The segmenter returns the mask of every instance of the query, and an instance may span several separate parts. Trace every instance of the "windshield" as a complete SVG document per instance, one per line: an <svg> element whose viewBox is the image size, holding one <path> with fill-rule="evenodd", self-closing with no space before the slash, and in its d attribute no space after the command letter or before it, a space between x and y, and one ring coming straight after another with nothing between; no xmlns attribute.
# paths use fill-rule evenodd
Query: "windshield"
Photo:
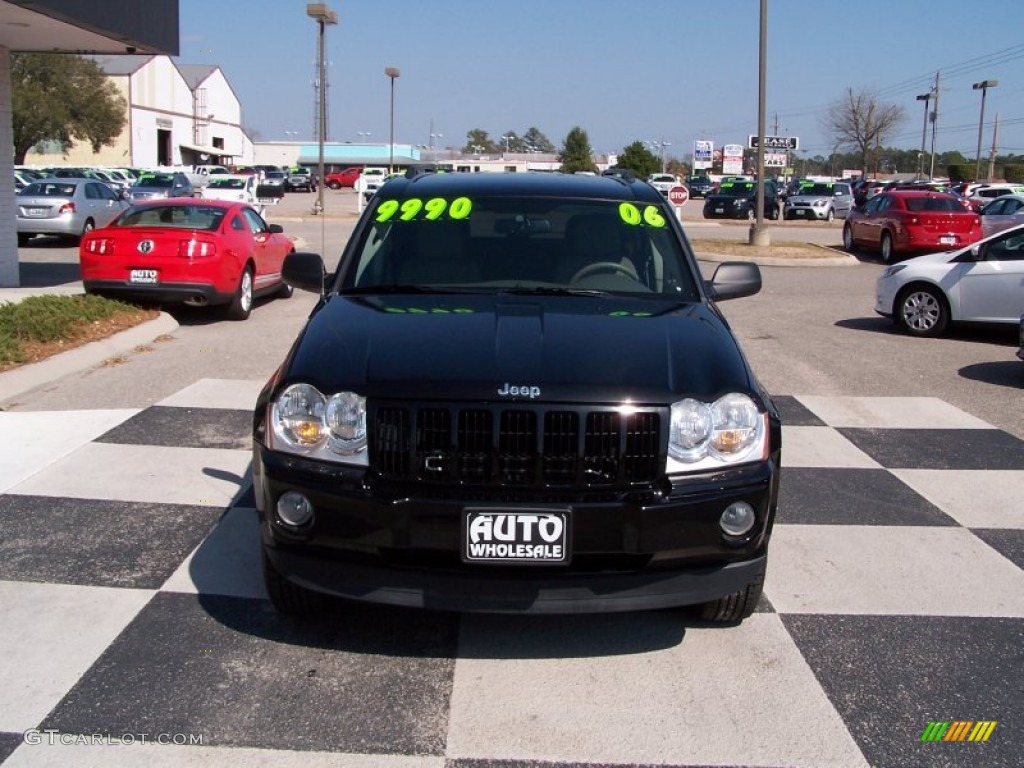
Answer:
<svg viewBox="0 0 1024 768"><path fill-rule="evenodd" d="M19 194L28 197L32 196L43 197L68 197L73 196L76 188L76 184L62 183L54 183L36 182L26 186Z"/></svg>
<svg viewBox="0 0 1024 768"><path fill-rule="evenodd" d="M369 213L372 223L362 234L353 254L338 267L342 290L360 291L418 289L487 292L604 292L666 295L694 301L699 293L681 243L666 218L672 215L662 205L593 200L498 196L494 197L417 200L378 199Z"/></svg>
<svg viewBox="0 0 1024 768"><path fill-rule="evenodd" d="M722 196L735 197L748 197L756 194L756 185L752 183L723 182L719 187L718 194Z"/></svg>
<svg viewBox="0 0 1024 768"><path fill-rule="evenodd" d="M220 207L198 204L178 205L154 205L138 206L127 209L112 225L118 227L152 227L175 228L212 231L218 229L226 211Z"/></svg>
<svg viewBox="0 0 1024 768"><path fill-rule="evenodd" d="M801 188L798 192L798 194L806 196L833 196L833 187L829 184L821 183L819 184L815 184Z"/></svg>
<svg viewBox="0 0 1024 768"><path fill-rule="evenodd" d="M173 176L142 176L134 186L139 187L157 187L161 188L173 186Z"/></svg>
<svg viewBox="0 0 1024 768"><path fill-rule="evenodd" d="M211 179L206 187L209 189L213 188L228 189L244 189L246 184L245 179L229 178L220 178L216 179Z"/></svg>

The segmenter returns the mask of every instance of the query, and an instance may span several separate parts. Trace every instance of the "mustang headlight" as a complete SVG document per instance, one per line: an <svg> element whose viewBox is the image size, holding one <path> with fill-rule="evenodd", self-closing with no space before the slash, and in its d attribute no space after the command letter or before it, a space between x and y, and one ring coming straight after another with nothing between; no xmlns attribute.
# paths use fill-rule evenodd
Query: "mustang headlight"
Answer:
<svg viewBox="0 0 1024 768"><path fill-rule="evenodd" d="M689 399L672 404L669 440L670 466L673 459L683 464L669 467L669 471L689 471L759 459L767 454L767 414L761 413L750 397L740 393L730 393L709 404Z"/></svg>
<svg viewBox="0 0 1024 768"><path fill-rule="evenodd" d="M272 444L273 449L331 460L340 456L351 457L363 453L361 463L365 463L366 433L366 402L364 397L350 392L343 392L327 397L310 384L294 384L282 391L271 405L269 416L271 424Z"/></svg>

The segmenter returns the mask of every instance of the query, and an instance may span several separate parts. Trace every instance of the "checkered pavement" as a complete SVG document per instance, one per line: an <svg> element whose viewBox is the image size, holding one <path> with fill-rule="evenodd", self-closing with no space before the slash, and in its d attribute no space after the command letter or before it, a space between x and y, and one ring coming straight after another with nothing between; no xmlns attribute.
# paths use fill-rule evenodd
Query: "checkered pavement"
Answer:
<svg viewBox="0 0 1024 768"><path fill-rule="evenodd" d="M1024 762L1024 442L934 398L778 397L785 427L780 510L771 546L765 596L756 614L735 628L704 625L678 611L567 617L454 615L354 605L339 614L304 622L277 615L267 601L260 578L257 523L249 477L250 412L261 382L205 379L146 409L0 413L0 761L7 766L341 766L353 768L479 768L641 766L1016 766ZM921 742L930 721L997 721L987 742Z"/></svg>

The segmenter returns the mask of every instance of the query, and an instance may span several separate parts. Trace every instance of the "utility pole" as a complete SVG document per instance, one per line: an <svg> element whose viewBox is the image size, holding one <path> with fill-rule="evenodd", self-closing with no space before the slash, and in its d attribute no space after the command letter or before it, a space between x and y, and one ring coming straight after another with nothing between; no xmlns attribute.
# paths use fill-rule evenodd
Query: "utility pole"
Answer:
<svg viewBox="0 0 1024 768"><path fill-rule="evenodd" d="M998 133L999 115L997 111L993 129L993 134L992 143L990 151L987 181L993 181L995 174L995 166L997 139Z"/></svg>
<svg viewBox="0 0 1024 768"><path fill-rule="evenodd" d="M939 85L940 74L938 71L935 76L934 93L934 110L931 115L932 119L931 151L929 179L934 179L935 175L935 152L936 134L939 109L939 96L940 92Z"/></svg>

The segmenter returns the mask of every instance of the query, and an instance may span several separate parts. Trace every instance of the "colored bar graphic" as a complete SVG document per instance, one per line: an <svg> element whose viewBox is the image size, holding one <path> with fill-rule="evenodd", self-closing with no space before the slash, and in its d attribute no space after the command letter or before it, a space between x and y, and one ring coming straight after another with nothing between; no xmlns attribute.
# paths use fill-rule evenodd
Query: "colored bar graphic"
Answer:
<svg viewBox="0 0 1024 768"><path fill-rule="evenodd" d="M930 721L919 739L923 742L960 742L964 741L983 742L988 740L997 725L997 721Z"/></svg>

